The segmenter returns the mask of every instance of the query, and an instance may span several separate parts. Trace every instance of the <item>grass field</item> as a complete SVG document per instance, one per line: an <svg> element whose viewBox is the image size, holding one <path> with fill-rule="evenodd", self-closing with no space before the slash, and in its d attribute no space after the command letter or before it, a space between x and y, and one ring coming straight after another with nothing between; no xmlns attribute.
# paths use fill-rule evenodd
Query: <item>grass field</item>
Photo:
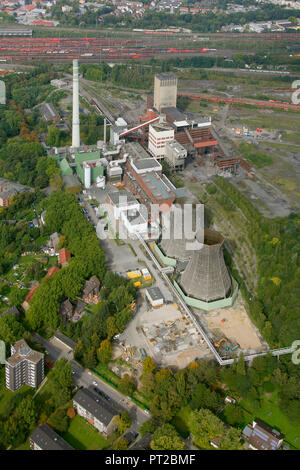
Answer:
<svg viewBox="0 0 300 470"><path fill-rule="evenodd" d="M251 417L260 419L268 425L277 429L284 435L285 442L291 445L297 449L300 449L300 423L294 424L290 423L286 416L283 414L279 408L279 400L278 393L279 392L275 391L271 394L264 394L261 408L257 410L252 409L250 402L245 399L240 402L240 406L250 413Z"/></svg>
<svg viewBox="0 0 300 470"><path fill-rule="evenodd" d="M90 424L83 418L77 415L72 419L68 431L64 433L62 437L72 446L77 450L99 450L106 449L110 447L110 443Z"/></svg>
<svg viewBox="0 0 300 470"><path fill-rule="evenodd" d="M0 377L0 419L3 412L3 408L6 402L7 402L13 397L15 398L19 396L23 398L24 398L29 395L33 395L35 391L35 390L30 387L26 385L25 385L15 392L12 392L5 387L5 370L4 366L1 366Z"/></svg>

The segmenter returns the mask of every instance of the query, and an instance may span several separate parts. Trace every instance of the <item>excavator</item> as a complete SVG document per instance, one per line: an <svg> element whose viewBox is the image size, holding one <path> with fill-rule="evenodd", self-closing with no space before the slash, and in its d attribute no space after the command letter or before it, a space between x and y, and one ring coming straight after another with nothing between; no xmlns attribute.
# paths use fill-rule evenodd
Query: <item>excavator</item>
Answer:
<svg viewBox="0 0 300 470"><path fill-rule="evenodd" d="M227 341L226 338L223 338L219 340L220 341L216 343L213 345L217 348L219 348L222 342L226 342Z"/></svg>

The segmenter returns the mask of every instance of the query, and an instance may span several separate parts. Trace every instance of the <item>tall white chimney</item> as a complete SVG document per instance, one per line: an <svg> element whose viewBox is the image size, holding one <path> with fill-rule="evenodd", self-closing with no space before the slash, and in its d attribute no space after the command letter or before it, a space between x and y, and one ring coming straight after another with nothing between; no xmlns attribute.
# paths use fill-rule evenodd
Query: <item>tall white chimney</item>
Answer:
<svg viewBox="0 0 300 470"><path fill-rule="evenodd" d="M76 58L73 62L73 107L72 130L72 148L80 148L80 133L79 110L79 90L78 67L78 61Z"/></svg>

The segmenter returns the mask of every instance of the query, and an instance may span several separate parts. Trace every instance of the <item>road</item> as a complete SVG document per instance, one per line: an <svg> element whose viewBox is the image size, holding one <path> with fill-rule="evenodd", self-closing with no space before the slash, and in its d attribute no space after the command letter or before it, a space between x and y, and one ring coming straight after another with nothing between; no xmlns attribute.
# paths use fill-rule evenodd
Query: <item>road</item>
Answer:
<svg viewBox="0 0 300 470"><path fill-rule="evenodd" d="M132 421L131 431L138 432L139 426L150 418L150 415L136 405L129 399L103 381L97 376L93 374L71 358L71 354L68 354L69 348L63 346L63 344L59 347L52 344L51 340L47 340L36 333L33 336L33 340L41 344L45 349L50 360L55 361L62 357L65 357L71 365L74 372L73 376L74 384L78 387L92 388L96 386L93 382L97 383L97 387L100 389L111 398L113 404L118 412L128 411L131 417Z"/></svg>

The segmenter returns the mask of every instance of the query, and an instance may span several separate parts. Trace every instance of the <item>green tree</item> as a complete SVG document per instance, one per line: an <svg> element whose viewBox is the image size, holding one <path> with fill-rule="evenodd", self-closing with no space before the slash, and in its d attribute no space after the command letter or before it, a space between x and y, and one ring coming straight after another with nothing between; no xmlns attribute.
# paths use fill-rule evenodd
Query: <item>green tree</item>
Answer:
<svg viewBox="0 0 300 470"><path fill-rule="evenodd" d="M178 434L175 428L170 424L164 424L156 429L154 433L151 441L150 446L152 450L184 450L185 446L183 441Z"/></svg>
<svg viewBox="0 0 300 470"><path fill-rule="evenodd" d="M222 437L224 432L224 426L221 420L217 417L210 411L206 409L201 409L192 412L189 417L188 424L195 444L201 448L207 449L210 448L210 443L213 438L218 437Z"/></svg>
<svg viewBox="0 0 300 470"><path fill-rule="evenodd" d="M106 364L111 360L112 354L112 346L109 340L107 339L106 339L102 341L98 350L97 351L97 357L100 363L105 364Z"/></svg>
<svg viewBox="0 0 300 470"><path fill-rule="evenodd" d="M234 404L227 404L224 411L224 415L226 419L227 422L231 425L242 425L244 424L245 416L243 409L239 406Z"/></svg>
<svg viewBox="0 0 300 470"><path fill-rule="evenodd" d="M128 447L128 441L124 438L120 438L115 442L113 447L115 451L116 450L126 450Z"/></svg>
<svg viewBox="0 0 300 470"><path fill-rule="evenodd" d="M118 387L119 391L124 395L129 396L133 393L135 389L135 385L134 383L131 379L129 374L124 374L124 375L120 381Z"/></svg>

